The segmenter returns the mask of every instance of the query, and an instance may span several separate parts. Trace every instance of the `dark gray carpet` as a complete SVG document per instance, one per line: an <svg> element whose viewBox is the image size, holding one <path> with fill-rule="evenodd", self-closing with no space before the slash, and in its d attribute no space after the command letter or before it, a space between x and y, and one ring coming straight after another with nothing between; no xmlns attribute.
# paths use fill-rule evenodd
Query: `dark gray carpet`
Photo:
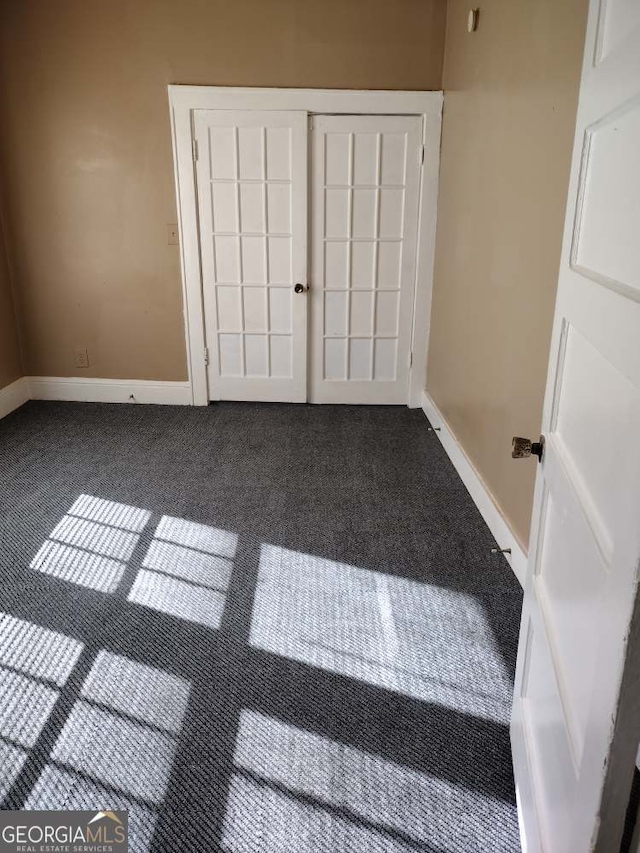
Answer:
<svg viewBox="0 0 640 853"><path fill-rule="evenodd" d="M3 808L128 808L133 851L216 851L286 853L515 851L519 849L508 727L521 592L503 557L489 555L494 542L421 412L397 408L221 404L205 409L32 402L0 423L0 765Z"/></svg>

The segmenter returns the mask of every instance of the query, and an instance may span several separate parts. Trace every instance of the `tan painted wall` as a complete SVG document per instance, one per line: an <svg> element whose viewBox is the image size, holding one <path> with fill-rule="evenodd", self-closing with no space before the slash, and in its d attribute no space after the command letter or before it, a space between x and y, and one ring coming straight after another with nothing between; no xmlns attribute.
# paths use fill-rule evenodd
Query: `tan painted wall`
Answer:
<svg viewBox="0 0 640 853"><path fill-rule="evenodd" d="M477 33L467 34L468 2L449 0L443 80L445 95L435 277L427 388L523 544L527 545L536 462L510 459L512 435L539 436L577 101L587 6L586 0L534 0L484 0Z"/></svg>
<svg viewBox="0 0 640 853"><path fill-rule="evenodd" d="M441 86L445 0L155 0L5 0L0 6L0 167L4 178L10 239L24 333L28 372L38 375L71 375L168 380L186 379L186 370L178 248L167 245L166 224L177 221L166 85L172 83L249 86L436 89ZM73 362L74 346L88 346L91 369L78 371Z"/></svg>
<svg viewBox="0 0 640 853"><path fill-rule="evenodd" d="M4 242L1 227L0 229L0 389L4 388L23 375L16 320L15 308L10 285L10 281Z"/></svg>

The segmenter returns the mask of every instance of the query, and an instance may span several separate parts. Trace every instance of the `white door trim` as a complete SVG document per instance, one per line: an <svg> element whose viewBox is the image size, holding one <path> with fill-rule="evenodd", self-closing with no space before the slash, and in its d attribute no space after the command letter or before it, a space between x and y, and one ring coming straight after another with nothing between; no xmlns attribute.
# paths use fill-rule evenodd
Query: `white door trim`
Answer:
<svg viewBox="0 0 640 853"><path fill-rule="evenodd" d="M21 377L10 384L0 389L0 420L26 403L30 398L30 393L29 380L25 377Z"/></svg>
<svg viewBox="0 0 640 853"><path fill-rule="evenodd" d="M426 368L433 276L441 119L443 92L326 90L244 88L168 85L181 261L186 349L191 398L194 405L208 405L209 397L205 353L205 334L202 298L202 276L198 235L197 192L194 164L192 120L194 110L301 110L309 113L362 114L395 114L420 115L423 119L424 166L421 171L418 248L412 343L413 361L409 380L408 405L419 408L426 381Z"/></svg>

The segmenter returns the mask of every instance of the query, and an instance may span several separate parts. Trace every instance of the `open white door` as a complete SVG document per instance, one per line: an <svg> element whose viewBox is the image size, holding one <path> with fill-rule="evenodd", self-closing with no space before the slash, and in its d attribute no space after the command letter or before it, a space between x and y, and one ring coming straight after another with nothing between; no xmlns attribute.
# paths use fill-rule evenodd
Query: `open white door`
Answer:
<svg viewBox="0 0 640 853"><path fill-rule="evenodd" d="M529 562L524 598L511 733L523 842L527 852L567 853L618 852L640 729L640 688L637 598L640 538L640 3L624 0L591 0L543 422L545 445L537 479Z"/></svg>
<svg viewBox="0 0 640 853"><path fill-rule="evenodd" d="M210 400L306 402L307 344L307 113L302 111L196 110L194 114L194 135L197 147L197 181L204 312Z"/></svg>

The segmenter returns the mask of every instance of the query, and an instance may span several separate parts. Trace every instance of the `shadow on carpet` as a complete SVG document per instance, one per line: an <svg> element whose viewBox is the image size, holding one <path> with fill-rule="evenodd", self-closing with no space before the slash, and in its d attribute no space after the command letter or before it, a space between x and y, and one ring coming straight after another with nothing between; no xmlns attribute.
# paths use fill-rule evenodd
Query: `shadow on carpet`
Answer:
<svg viewBox="0 0 640 853"><path fill-rule="evenodd" d="M508 728L522 591L503 558L489 555L494 541L421 412L398 408L220 404L205 409L31 402L0 423L0 795L5 809L127 809L131 852L214 851L277 853L365 851L456 853L518 851L519 845Z"/></svg>

